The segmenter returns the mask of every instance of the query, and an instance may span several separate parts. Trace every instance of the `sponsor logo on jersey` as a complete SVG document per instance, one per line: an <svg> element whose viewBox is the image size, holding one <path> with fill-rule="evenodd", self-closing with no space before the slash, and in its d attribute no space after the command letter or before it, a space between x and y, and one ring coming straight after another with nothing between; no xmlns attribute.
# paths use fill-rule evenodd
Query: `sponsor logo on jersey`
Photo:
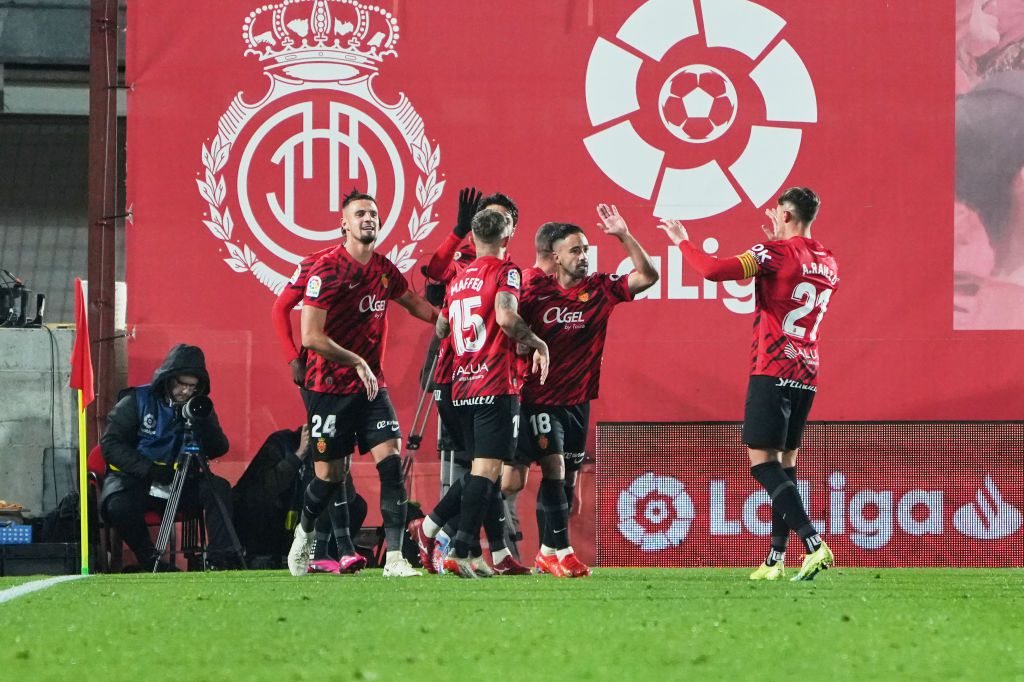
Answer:
<svg viewBox="0 0 1024 682"><path fill-rule="evenodd" d="M372 294L367 294L360 300L359 311L362 313L372 312L377 313L384 312L386 308L386 300L382 299L378 299L376 295Z"/></svg>
<svg viewBox="0 0 1024 682"><path fill-rule="evenodd" d="M763 244L757 244L750 249L751 252L760 264L763 264L772 259L771 255Z"/></svg>
<svg viewBox="0 0 1024 682"><path fill-rule="evenodd" d="M573 311L558 307L553 307L546 310L543 316L543 321L547 324L551 324L558 323L566 325L584 325L586 322L583 311Z"/></svg>
<svg viewBox="0 0 1024 682"><path fill-rule="evenodd" d="M313 276L308 279L305 293L307 297L312 298L318 297L322 286L322 279L318 276Z"/></svg>
<svg viewBox="0 0 1024 682"><path fill-rule="evenodd" d="M474 375L488 372L490 367L485 363L480 363L475 365L471 364L465 367L457 367L454 373L456 377L463 376Z"/></svg>

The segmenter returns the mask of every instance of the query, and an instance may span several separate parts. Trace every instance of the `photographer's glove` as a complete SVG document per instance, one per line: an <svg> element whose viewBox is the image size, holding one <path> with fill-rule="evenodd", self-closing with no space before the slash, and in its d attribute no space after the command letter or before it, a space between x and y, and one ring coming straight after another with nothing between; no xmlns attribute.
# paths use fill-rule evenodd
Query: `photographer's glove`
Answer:
<svg viewBox="0 0 1024 682"><path fill-rule="evenodd" d="M173 466L159 464L154 462L150 465L148 475L152 482L163 485L167 485L172 482L174 474L174 470Z"/></svg>
<svg viewBox="0 0 1024 682"><path fill-rule="evenodd" d="M458 237L463 238L472 230L472 220L478 209L478 204L483 194L474 188L470 187L460 190L459 196L458 219L453 231Z"/></svg>

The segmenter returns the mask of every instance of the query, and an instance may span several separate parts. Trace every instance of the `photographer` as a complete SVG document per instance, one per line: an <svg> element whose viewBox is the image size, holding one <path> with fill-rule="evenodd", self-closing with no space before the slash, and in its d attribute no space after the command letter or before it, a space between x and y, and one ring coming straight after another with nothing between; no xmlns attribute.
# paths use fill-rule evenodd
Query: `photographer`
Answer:
<svg viewBox="0 0 1024 682"><path fill-rule="evenodd" d="M128 389L108 415L108 423L100 442L107 468L101 495L100 512L108 522L117 529L142 566L150 565L158 558L144 518L145 512L151 510L162 514L166 503L166 491L174 476L174 464L183 444L186 428L182 410L193 397L209 395L210 382L202 349L180 343L172 348L149 384ZM227 526L219 511L214 495L219 496L231 511L230 486L226 480L211 474L208 478L190 476L182 491L180 510L204 509L209 540L208 563L215 567L232 567L235 559ZM230 446L212 409L207 417L193 420L193 435L202 452L209 460L225 454ZM172 566L161 564L160 569L171 570Z"/></svg>

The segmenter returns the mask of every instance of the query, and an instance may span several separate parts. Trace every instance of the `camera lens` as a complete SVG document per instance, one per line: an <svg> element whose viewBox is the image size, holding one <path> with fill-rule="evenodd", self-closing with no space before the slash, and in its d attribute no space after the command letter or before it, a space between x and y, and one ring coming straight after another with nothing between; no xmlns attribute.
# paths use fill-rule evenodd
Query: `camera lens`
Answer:
<svg viewBox="0 0 1024 682"><path fill-rule="evenodd" d="M208 417L213 411L213 405L212 401L208 396L202 395L197 395L189 399L182 408L182 412L186 419L197 421L201 421Z"/></svg>

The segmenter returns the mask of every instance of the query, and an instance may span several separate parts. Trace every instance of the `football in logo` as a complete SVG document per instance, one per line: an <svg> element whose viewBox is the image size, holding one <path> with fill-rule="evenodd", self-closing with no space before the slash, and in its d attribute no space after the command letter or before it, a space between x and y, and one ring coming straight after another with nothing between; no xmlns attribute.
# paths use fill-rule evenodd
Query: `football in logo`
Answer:
<svg viewBox="0 0 1024 682"><path fill-rule="evenodd" d="M655 216L685 220L711 217L747 202L758 208L773 199L793 169L805 129L819 120L815 89L804 63L782 33L787 22L776 13L750 0L647 0L635 10L613 36L598 38L589 57L585 87L587 110L594 131L582 141L594 162L609 179L638 197L655 200Z"/></svg>
<svg viewBox="0 0 1024 682"><path fill-rule="evenodd" d="M277 294L302 258L341 240L343 194L354 187L375 197L380 217L376 243L403 273L415 264L415 247L434 230L433 207L442 195L445 183L440 174L440 148L427 137L423 120L403 93L393 103L382 100L375 89L385 59L398 56L399 24L389 10L352 0L283 0L255 7L241 26L246 56L258 58L269 88L251 101L239 91L217 124L217 134L202 146L202 167L195 180L206 210L202 222L217 241L226 264L237 273L250 273Z"/></svg>
<svg viewBox="0 0 1024 682"><path fill-rule="evenodd" d="M682 482L672 477L647 473L637 478L619 495L617 503L619 520L618 529L625 538L645 552L655 552L678 546L685 540L696 514L692 500L686 492Z"/></svg>

